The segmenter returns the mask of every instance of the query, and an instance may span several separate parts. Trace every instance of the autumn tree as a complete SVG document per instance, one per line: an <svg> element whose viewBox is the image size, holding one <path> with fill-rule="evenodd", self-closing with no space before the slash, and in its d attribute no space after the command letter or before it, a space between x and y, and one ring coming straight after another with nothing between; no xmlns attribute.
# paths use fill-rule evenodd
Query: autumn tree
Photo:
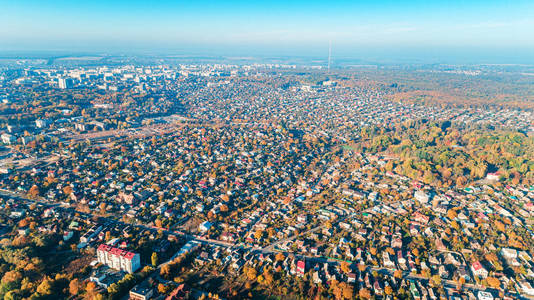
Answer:
<svg viewBox="0 0 534 300"><path fill-rule="evenodd" d="M50 295L54 293L53 286L53 281L50 279L45 278L37 288L37 293L39 293L41 295Z"/></svg>
<svg viewBox="0 0 534 300"><path fill-rule="evenodd" d="M436 274L431 277L431 281L434 287L438 287L441 286L441 277L438 275Z"/></svg>
<svg viewBox="0 0 534 300"><path fill-rule="evenodd" d="M76 278L71 281L70 280L69 287L69 293L73 296L74 296L78 295L80 287L80 284L79 279Z"/></svg>
<svg viewBox="0 0 534 300"><path fill-rule="evenodd" d="M270 286L272 285L274 281L274 277L272 273L271 272L266 270L263 274L264 279L264 283L266 286Z"/></svg>
<svg viewBox="0 0 534 300"><path fill-rule="evenodd" d="M254 235L254 236L256 240L260 240L263 236L263 230L257 230Z"/></svg>
<svg viewBox="0 0 534 300"><path fill-rule="evenodd" d="M152 266L156 267L158 264L158 256L156 252L153 252L151 256L151 260Z"/></svg>
<svg viewBox="0 0 534 300"><path fill-rule="evenodd" d="M349 263L345 261L342 261L340 264L340 269L346 274L350 273L351 270L350 269Z"/></svg>
<svg viewBox="0 0 534 300"><path fill-rule="evenodd" d="M89 281L86 285L86 289L85 287L86 292L90 293L95 291L97 287L95 282L91 281Z"/></svg>
<svg viewBox="0 0 534 300"><path fill-rule="evenodd" d="M28 192L28 195L33 198L37 198L40 194L40 191L37 185L33 185Z"/></svg>
<svg viewBox="0 0 534 300"><path fill-rule="evenodd" d="M452 220L456 218L457 217L457 213L456 212L454 209L449 209L447 212L447 217Z"/></svg>
<svg viewBox="0 0 534 300"><path fill-rule="evenodd" d="M168 286L161 283L159 283L158 286L158 291L160 294L164 294L168 292Z"/></svg>
<svg viewBox="0 0 534 300"><path fill-rule="evenodd" d="M498 278L493 277L489 276L491 277L487 277L486 280L487 283L491 288L498 289L500 288L501 283Z"/></svg>
<svg viewBox="0 0 534 300"><path fill-rule="evenodd" d="M256 269L252 267L248 267L246 271L246 275L248 279L252 281L255 280L256 280L257 273Z"/></svg>
<svg viewBox="0 0 534 300"><path fill-rule="evenodd" d="M169 278L169 277L171 274L171 264L168 263L168 264L163 265L160 270L160 276L164 277L165 278Z"/></svg>
<svg viewBox="0 0 534 300"><path fill-rule="evenodd" d="M367 288L363 288L359 290L359 297L363 299L370 299L371 297L371 293Z"/></svg>
<svg viewBox="0 0 534 300"><path fill-rule="evenodd" d="M343 291L343 298L346 299L353 299L354 295L354 290L353 286L347 283L343 283L342 289Z"/></svg>

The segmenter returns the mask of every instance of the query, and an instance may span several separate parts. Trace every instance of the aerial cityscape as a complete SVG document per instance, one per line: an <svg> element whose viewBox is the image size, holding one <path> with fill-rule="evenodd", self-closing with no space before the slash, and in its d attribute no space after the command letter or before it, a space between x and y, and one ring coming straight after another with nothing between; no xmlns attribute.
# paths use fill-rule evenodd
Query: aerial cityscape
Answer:
<svg viewBox="0 0 534 300"><path fill-rule="evenodd" d="M101 23L93 31L107 38L93 39L93 33L84 32L86 17L107 22L107 14L94 11L107 5L100 1L82 5L55 1L40 4L25 0L18 3L0 2L7 13L1 24L13 29L12 33L0 32L0 299L336 299L534 299L534 46L524 33L534 31L533 20L525 20L533 3L519 1L514 9L497 3L453 4L450 10L466 13L477 23L479 10L494 23L463 24L457 35L443 36L442 42L455 47L448 56L440 45L432 55L411 59L434 45L421 26L435 22L424 17L409 30L393 21L394 35L413 43L429 41L406 57L398 40L385 31L371 31L383 44L367 41L369 47L347 40L361 38L335 27L345 21L346 13L331 21L335 32L316 30L317 45L305 29L308 19L324 8L326 15L346 9L366 20L365 11L375 15L378 8L395 20L406 8L390 3L299 3L305 5L279 39L272 37L264 21L279 10L259 4L228 3L229 7L215 2L203 8L191 3L176 4L159 2L152 7L134 0L119 14L120 0L107 7L118 14L108 37ZM173 13L180 14L190 22L204 14L218 20L214 13L237 18L214 29L191 28L191 35L170 37L174 21L164 19ZM513 41L518 51L493 46L475 55L460 51L470 33L478 36L473 42L484 46ZM139 14L147 14L146 28L168 25L150 39L136 22L131 31L120 26ZM280 9L279 21L290 16L281 10L291 4L271 3ZM493 18L500 15L517 20L503 25ZM57 34L58 23L72 21L72 26ZM263 37L268 47L248 35L251 31ZM431 9L425 5L405 3L410 9ZM449 16L435 15L444 25L450 24ZM42 15L56 8L68 14ZM243 34L225 35L222 28ZM212 39L213 47L197 41ZM238 28L249 21L251 28ZM495 29L484 37L487 28Z"/></svg>

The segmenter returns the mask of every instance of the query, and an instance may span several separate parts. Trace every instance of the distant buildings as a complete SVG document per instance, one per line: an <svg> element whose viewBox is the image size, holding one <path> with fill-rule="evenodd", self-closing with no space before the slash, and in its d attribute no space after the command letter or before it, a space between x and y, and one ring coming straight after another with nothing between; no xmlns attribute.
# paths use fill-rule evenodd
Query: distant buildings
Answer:
<svg viewBox="0 0 534 300"><path fill-rule="evenodd" d="M428 203L428 202L430 199L430 195L427 193L421 190L419 190L414 193L414 198L421 203L424 204Z"/></svg>
<svg viewBox="0 0 534 300"><path fill-rule="evenodd" d="M58 85L60 89L67 89L72 88L73 84L73 80L69 78L59 78L58 81Z"/></svg>
<svg viewBox="0 0 534 300"><path fill-rule="evenodd" d="M135 253L115 248L105 244L101 244L97 250L97 254L98 262L106 265L114 269L116 269L131 273L135 272L136 270L140 268L140 255Z"/></svg>
<svg viewBox="0 0 534 300"><path fill-rule="evenodd" d="M12 135L6 133L1 135L2 142L5 144L11 144L16 141L16 137Z"/></svg>
<svg viewBox="0 0 534 300"><path fill-rule="evenodd" d="M486 175L486 179L492 181L499 181L500 177L500 174L497 172L493 172L495 173L489 173Z"/></svg>
<svg viewBox="0 0 534 300"><path fill-rule="evenodd" d="M23 136L21 139L21 140L24 146L25 145L26 145L34 140L35 140L35 136Z"/></svg>
<svg viewBox="0 0 534 300"><path fill-rule="evenodd" d="M48 124L48 120L44 119L37 119L35 122L37 128L45 128Z"/></svg>
<svg viewBox="0 0 534 300"><path fill-rule="evenodd" d="M208 221L206 221L204 222L203 223L199 225L199 229L201 232L205 232L209 231L210 227L211 229L212 223Z"/></svg>

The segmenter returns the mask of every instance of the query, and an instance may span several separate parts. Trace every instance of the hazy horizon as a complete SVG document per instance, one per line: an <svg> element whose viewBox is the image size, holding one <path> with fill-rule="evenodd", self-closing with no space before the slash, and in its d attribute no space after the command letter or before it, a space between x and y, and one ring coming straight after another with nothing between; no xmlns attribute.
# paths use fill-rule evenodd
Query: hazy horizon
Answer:
<svg viewBox="0 0 534 300"><path fill-rule="evenodd" d="M254 56L286 56L325 57L328 52L328 43L332 42L332 57L349 58L372 62L476 63L534 63L534 40L530 37L534 29L534 3L530 1L437 1L428 4L423 1L340 1L333 4L319 1L304 1L256 3L241 1L229 1L222 3L215 1L188 2L160 1L151 4L140 1L88 2L55 0L46 2L24 0L20 1L0 1L0 49L2 53L44 52L122 54Z"/></svg>

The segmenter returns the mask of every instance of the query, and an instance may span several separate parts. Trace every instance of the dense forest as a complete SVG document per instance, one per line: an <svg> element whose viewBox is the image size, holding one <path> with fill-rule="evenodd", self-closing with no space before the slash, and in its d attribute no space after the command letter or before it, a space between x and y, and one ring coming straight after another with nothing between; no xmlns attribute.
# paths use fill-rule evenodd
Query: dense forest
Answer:
<svg viewBox="0 0 534 300"><path fill-rule="evenodd" d="M515 184L523 183L530 184L534 182L534 138L517 131L511 131L470 128L463 128L452 126L449 122L435 123L437 122L407 122L390 131L377 128L366 128L362 130L363 140L360 145L360 149L367 152L387 154L397 158L389 161L385 167L388 171L392 171L429 184L437 184L447 186L457 185L463 186L471 182L485 178L488 173L497 173L502 181L509 181Z"/></svg>

